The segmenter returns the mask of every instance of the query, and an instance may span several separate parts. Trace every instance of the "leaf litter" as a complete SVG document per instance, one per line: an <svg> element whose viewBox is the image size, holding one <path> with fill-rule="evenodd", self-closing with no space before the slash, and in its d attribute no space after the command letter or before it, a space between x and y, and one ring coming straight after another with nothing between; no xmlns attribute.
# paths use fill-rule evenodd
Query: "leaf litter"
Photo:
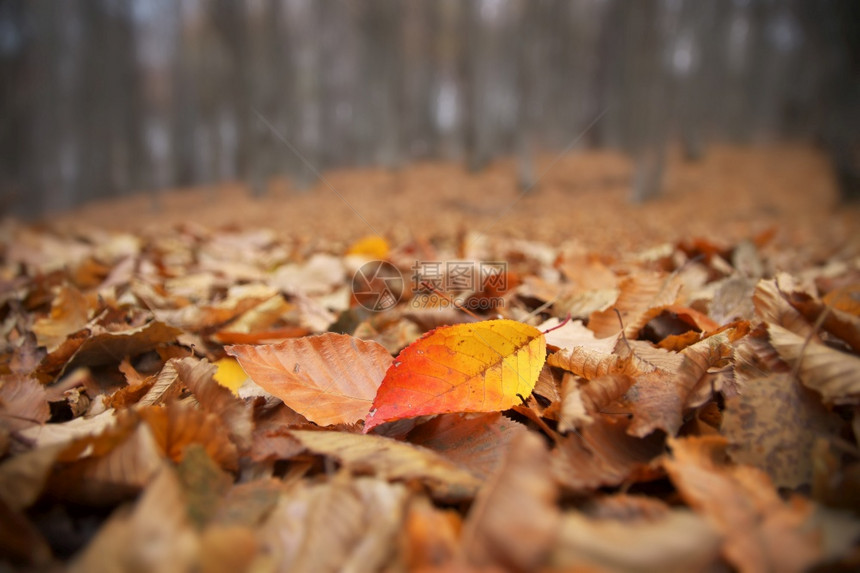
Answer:
<svg viewBox="0 0 860 573"><path fill-rule="evenodd" d="M644 250L594 252L574 240L559 245L470 232L444 239L363 237L338 247L284 240L269 231L177 226L168 233L66 232L4 223L0 377L0 559L18 569L251 571L420 570L759 571L858 566L860 543L860 386L858 254L841 245L826 257L790 256L765 233L727 244L694 237ZM396 307L371 313L350 296L349 282L360 265L379 257L408 277L415 260L506 262L507 289L473 290L463 299L478 303L497 297L505 303L472 316L440 303L419 305L421 293L406 287Z"/></svg>

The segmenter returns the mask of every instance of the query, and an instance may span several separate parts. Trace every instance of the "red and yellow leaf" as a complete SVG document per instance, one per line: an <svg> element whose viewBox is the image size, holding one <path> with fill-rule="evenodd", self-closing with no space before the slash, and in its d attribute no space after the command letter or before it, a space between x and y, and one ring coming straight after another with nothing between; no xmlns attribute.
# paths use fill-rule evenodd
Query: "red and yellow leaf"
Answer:
<svg viewBox="0 0 860 573"><path fill-rule="evenodd" d="M489 412L509 409L532 392L545 360L546 346L543 334L537 328L512 320L494 320L468 324L462 324L435 329L403 350L388 370L378 390L370 413L365 420L365 432L382 423L403 418L454 412Z"/></svg>

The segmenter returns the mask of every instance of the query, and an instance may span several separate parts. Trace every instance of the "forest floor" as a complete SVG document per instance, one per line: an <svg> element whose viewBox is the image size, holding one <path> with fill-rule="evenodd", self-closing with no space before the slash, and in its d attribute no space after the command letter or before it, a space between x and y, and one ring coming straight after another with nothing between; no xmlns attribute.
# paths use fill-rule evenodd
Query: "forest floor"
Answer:
<svg viewBox="0 0 860 573"><path fill-rule="evenodd" d="M561 157L545 155L535 163L540 182L526 195L518 188L514 160L501 160L475 175L454 163L427 163L412 165L395 172L378 169L344 169L323 175L336 192L320 181L306 192L293 189L284 181L273 181L266 196L254 199L244 186L231 184L103 201L50 219L58 227L92 226L117 230L169 230L179 224L194 223L209 227L270 228L283 237L297 238L336 250L368 234L383 234L393 245L416 239L451 238L469 232L524 238L556 245L572 239L593 250L635 249L698 236L733 243L773 227L782 243L805 246L834 246L855 240L859 209L839 206L834 179L825 156L806 147L788 145L760 147L715 147L700 161L684 162L677 152L670 155L662 196L641 206L629 203L632 165L626 156L609 152L574 152Z"/></svg>
<svg viewBox="0 0 860 573"><path fill-rule="evenodd" d="M339 169L305 192L275 180L266 196L254 199L239 185L181 190L96 203L34 223L0 222L0 569L98 571L725 571L858 570L860 554L860 207L841 205L825 157L805 146L781 145L754 148L716 147L697 163L670 156L663 195L640 206L628 203L631 161L610 152L573 153L538 161L539 185L525 194L517 188L514 161L499 161L477 175L449 163L421 163L393 172L375 169Z"/></svg>

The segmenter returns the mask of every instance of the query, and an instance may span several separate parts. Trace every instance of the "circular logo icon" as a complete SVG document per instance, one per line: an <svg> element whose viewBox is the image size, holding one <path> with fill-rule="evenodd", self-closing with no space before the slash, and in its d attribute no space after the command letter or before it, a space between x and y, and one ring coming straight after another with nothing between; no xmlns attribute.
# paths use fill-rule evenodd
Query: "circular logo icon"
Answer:
<svg viewBox="0 0 860 573"><path fill-rule="evenodd" d="M404 283L401 272L389 262L376 260L366 263L357 270L352 281L352 293L357 302L363 307L372 311L383 311L394 307L403 295Z"/></svg>

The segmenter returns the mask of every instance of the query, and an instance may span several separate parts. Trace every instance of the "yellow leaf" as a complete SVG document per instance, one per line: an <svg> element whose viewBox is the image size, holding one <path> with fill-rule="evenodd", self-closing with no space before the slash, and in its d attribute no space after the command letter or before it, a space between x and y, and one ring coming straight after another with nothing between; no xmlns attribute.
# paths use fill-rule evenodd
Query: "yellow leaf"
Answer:
<svg viewBox="0 0 860 573"><path fill-rule="evenodd" d="M247 379L248 375L235 358L229 357L225 357L215 362L217 370L213 377L217 383L227 388L236 394L238 390Z"/></svg>
<svg viewBox="0 0 860 573"><path fill-rule="evenodd" d="M388 242L382 237L375 235L370 235L360 239L351 245L347 251L347 255L362 255L376 259L384 259L388 256L390 249Z"/></svg>

